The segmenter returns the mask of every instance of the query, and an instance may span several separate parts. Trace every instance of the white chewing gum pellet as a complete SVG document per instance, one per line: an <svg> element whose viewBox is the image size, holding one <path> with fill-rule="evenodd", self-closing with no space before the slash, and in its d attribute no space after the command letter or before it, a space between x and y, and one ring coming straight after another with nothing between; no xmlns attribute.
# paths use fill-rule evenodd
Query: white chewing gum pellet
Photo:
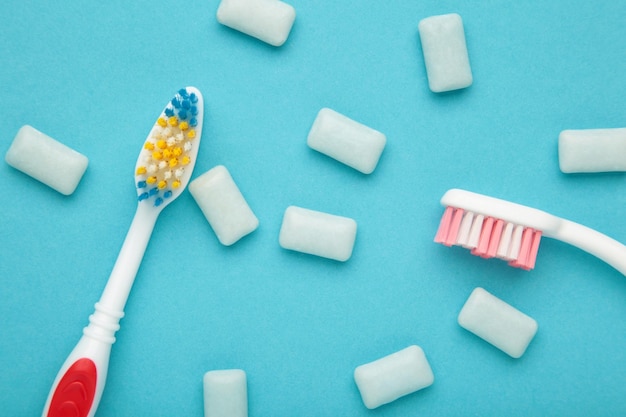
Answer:
<svg viewBox="0 0 626 417"><path fill-rule="evenodd" d="M428 17L420 21L418 26L428 79L430 90L437 93L465 88L471 85L473 80L468 54L462 18L456 13Z"/></svg>
<svg viewBox="0 0 626 417"><path fill-rule="evenodd" d="M287 40L295 19L296 13L294 8L290 5L278 0L221 0L217 12L217 20L222 24L265 42L274 46L281 46Z"/></svg>
<svg viewBox="0 0 626 417"><path fill-rule="evenodd" d="M604 129L564 130L559 134L558 149L560 170L564 173L588 173L622 171L626 171L626 128L612 128Z"/></svg>
<svg viewBox="0 0 626 417"><path fill-rule="evenodd" d="M204 417L247 417L248 413L247 386L246 374L243 370L235 369L227 370L215 370L205 373L203 380L204 402Z"/></svg>
<svg viewBox="0 0 626 417"><path fill-rule="evenodd" d="M76 151L50 137L28 125L24 125L18 132L5 156L5 160L9 165L47 185L62 194L69 195L74 192L88 165L88 158Z"/></svg>
<svg viewBox="0 0 626 417"><path fill-rule="evenodd" d="M353 120L329 108L323 108L319 112L308 135L307 142L308 146L313 149L337 160L365 174L370 174L376 167L386 143L386 136L380 132Z"/></svg>
<svg viewBox="0 0 626 417"><path fill-rule="evenodd" d="M538 328L537 322L533 319L510 305L489 293L482 288L475 288L463 307L458 317L458 322L460 326L473 333L514 358L518 358L522 356L536 333Z"/></svg>
<svg viewBox="0 0 626 417"><path fill-rule="evenodd" d="M374 361L357 367L354 372L354 378L366 408L372 409L391 402L399 398L432 385L434 381L434 375L423 351L419 346L413 345Z"/></svg>
<svg viewBox="0 0 626 417"><path fill-rule="evenodd" d="M353 219L294 206L289 206L285 211L279 237L280 246L287 249L340 261L347 261L351 256L356 236L357 224Z"/></svg>
<svg viewBox="0 0 626 417"><path fill-rule="evenodd" d="M228 246L233 244L246 235L254 231L258 226L259 222L247 203L226 167L220 165L211 169L195 179L189 185L189 191L201 209L204 215L221 243Z"/></svg>

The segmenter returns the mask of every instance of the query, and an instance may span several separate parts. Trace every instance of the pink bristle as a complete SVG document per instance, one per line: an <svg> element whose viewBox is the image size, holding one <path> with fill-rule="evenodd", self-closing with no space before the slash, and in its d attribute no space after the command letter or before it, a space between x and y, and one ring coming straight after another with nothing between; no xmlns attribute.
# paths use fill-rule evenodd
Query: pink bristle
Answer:
<svg viewBox="0 0 626 417"><path fill-rule="evenodd" d="M525 270L530 270L534 268L536 263L536 259L542 234L541 231L536 231L532 229L526 229L531 231L531 237L529 238L530 242L527 253L526 258L524 262L517 266Z"/></svg>
<svg viewBox="0 0 626 417"><path fill-rule="evenodd" d="M439 228L438 229L434 240L436 243L440 243L445 244L449 231L453 215L454 209L453 207L447 207L445 210L440 222Z"/></svg>
<svg viewBox="0 0 626 417"><path fill-rule="evenodd" d="M531 254L531 250L533 243L533 230L529 228L525 228L523 232L522 241L517 259L508 263L512 266L528 270L529 268L526 266L533 262L530 260Z"/></svg>
<svg viewBox="0 0 626 417"><path fill-rule="evenodd" d="M458 233L462 219L464 215L464 210L460 209L456 209L454 212L448 233L448 235L445 240L444 245L449 246L456 244Z"/></svg>
<svg viewBox="0 0 626 417"><path fill-rule="evenodd" d="M490 239L489 246L486 253L486 257L490 258L495 257L498 249L502 234L504 224L504 220L498 219L494 224Z"/></svg>
<svg viewBox="0 0 626 417"><path fill-rule="evenodd" d="M492 217L487 217L484 221L481 231L480 238L477 247L471 251L471 253L478 256L485 257L490 242L491 236L494 220Z"/></svg>

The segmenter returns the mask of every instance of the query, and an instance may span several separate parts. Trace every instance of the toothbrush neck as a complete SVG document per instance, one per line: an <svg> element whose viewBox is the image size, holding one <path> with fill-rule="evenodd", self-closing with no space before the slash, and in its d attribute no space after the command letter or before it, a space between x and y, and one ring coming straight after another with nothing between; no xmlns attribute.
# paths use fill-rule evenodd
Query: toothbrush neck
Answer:
<svg viewBox="0 0 626 417"><path fill-rule="evenodd" d="M131 289L160 211L146 203L139 203L138 207L117 259L99 302L97 306L109 316L121 318Z"/></svg>
<svg viewBox="0 0 626 417"><path fill-rule="evenodd" d="M626 246L619 242L595 230L585 226L568 220L562 219L561 226L547 237L552 237L572 245L597 257L610 265L626 276Z"/></svg>

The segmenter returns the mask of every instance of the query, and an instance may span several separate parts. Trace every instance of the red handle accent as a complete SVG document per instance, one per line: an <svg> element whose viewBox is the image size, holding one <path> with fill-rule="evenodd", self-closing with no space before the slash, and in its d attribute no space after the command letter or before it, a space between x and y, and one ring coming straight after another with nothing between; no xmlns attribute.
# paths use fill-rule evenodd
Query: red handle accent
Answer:
<svg viewBox="0 0 626 417"><path fill-rule="evenodd" d="M93 361L86 358L81 358L72 364L61 379L53 395L48 412L47 417L87 417L94 399L97 377L97 370Z"/></svg>

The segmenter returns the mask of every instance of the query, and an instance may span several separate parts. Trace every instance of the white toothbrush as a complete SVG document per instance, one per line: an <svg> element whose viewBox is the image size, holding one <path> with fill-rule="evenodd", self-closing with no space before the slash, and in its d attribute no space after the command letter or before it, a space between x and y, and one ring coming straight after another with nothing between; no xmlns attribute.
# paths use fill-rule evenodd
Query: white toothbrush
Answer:
<svg viewBox="0 0 626 417"><path fill-rule="evenodd" d="M509 261L510 265L528 270L534 267L541 236L553 238L572 245L591 254L607 263L626 276L626 246L619 242L593 229L539 210L503 200L459 189L450 189L441 199L441 204L447 206L434 241L448 246L459 245L470 249L473 254L487 258L495 257Z"/></svg>
<svg viewBox="0 0 626 417"><path fill-rule="evenodd" d="M198 152L203 120L203 98L195 87L187 87L180 90L164 109L154 125L140 153L135 169L135 181L138 197L138 203L136 212L113 269L100 299L95 305L95 311L89 318L89 325L83 329L83 335L62 366L54 382L43 411L43 417L93 417L96 411L105 385L110 353L124 308L156 221L161 211L182 193L190 179Z"/></svg>

